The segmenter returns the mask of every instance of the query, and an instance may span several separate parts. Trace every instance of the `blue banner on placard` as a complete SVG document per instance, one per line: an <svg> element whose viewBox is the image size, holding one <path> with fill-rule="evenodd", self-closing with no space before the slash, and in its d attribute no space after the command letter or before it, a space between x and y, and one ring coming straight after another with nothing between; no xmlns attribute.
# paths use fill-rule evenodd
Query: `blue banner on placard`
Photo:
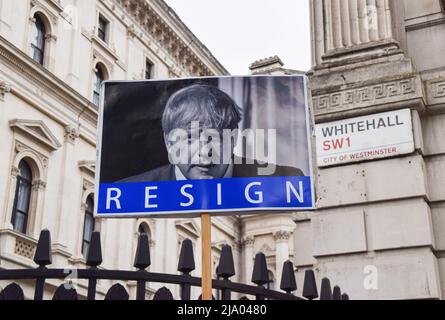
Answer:
<svg viewBox="0 0 445 320"><path fill-rule="evenodd" d="M115 216L157 214L155 215L203 212L212 212L289 209L309 209L313 207L313 202L310 176L304 177L268 177L246 178L234 178L203 180L166 181L151 182L117 183L101 183L99 188L97 216Z"/></svg>

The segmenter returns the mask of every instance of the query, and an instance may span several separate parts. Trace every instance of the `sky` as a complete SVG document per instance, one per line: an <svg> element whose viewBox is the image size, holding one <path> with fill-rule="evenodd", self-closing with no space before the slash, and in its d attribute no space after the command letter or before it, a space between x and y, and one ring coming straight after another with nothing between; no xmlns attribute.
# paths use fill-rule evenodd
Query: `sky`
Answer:
<svg viewBox="0 0 445 320"><path fill-rule="evenodd" d="M284 63L285 68L306 71L310 69L310 35L309 12L309 0L164 0L178 15L188 27L212 53L225 68L233 75L245 75L249 73L249 65L254 61L272 56L278 55Z"/></svg>

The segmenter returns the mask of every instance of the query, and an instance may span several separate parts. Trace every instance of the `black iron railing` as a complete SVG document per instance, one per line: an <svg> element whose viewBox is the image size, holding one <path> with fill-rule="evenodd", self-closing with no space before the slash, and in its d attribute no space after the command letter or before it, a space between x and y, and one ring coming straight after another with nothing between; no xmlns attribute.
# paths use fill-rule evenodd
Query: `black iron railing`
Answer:
<svg viewBox="0 0 445 320"><path fill-rule="evenodd" d="M148 236L144 233L139 236L134 265L138 271L104 270L98 268L102 263L102 254L100 236L100 232L93 232L86 262L88 269L73 269L77 279L84 279L88 280L87 300L95 300L97 281L103 279L109 280L136 281L136 300L145 300L146 283L150 282L179 285L181 289L181 300L191 300L191 287L201 287L201 278L191 276L190 274L195 268L195 264L192 243L189 239L183 240L178 265L178 270L182 275L149 272L145 270L151 265ZM297 288L293 265L290 261L286 261L283 266L280 287L281 291L268 290L263 286L269 282L265 255L261 253L256 254L252 276L252 281L256 286L232 282L230 278L235 275L234 261L231 247L227 245L222 248L219 265L217 269L218 280L212 280L212 288L220 291L221 300L231 300L233 292L250 296L255 296L257 300L269 299L274 300L312 300L318 297L322 300L349 300L348 294L342 294L340 288L336 285L332 291L330 281L326 278L322 279L319 297L315 277L313 270L306 270L301 298L292 294ZM0 270L0 280L9 280L13 281L26 280L35 280L34 300L43 300L45 281L51 279L65 280L69 274L66 269L51 269L46 267L52 263L51 246L51 236L49 230L42 230L34 257L34 262L39 266L34 269ZM3 289L0 295L0 300L21 300L25 299L23 290L17 283L13 282ZM53 300L78 300L78 294L74 287L68 286L64 283L59 286L53 296ZM116 283L106 292L105 300L129 300L129 295L126 289L120 284ZM153 300L173 300L173 295L169 289L163 287L155 292ZM249 300L245 296L241 300Z"/></svg>

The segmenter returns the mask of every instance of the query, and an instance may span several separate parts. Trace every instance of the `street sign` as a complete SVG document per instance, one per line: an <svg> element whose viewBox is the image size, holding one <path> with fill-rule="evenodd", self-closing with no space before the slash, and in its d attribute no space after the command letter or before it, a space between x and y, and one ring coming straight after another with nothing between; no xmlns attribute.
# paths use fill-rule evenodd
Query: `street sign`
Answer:
<svg viewBox="0 0 445 320"><path fill-rule="evenodd" d="M393 111L320 124L316 124L317 163L319 167L323 167L360 161L393 157L399 155L412 153L414 150L414 143L411 113L409 109Z"/></svg>

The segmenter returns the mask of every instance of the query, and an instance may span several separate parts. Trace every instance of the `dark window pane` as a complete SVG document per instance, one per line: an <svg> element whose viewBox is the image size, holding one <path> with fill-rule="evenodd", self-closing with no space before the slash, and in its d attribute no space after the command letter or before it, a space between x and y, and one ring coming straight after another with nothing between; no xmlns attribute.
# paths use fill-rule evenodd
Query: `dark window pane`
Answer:
<svg viewBox="0 0 445 320"><path fill-rule="evenodd" d="M91 239L91 237L94 225L93 218L88 213L85 217L85 225L84 240L89 242Z"/></svg>
<svg viewBox="0 0 445 320"><path fill-rule="evenodd" d="M98 37L105 42L106 40L106 35L108 22L102 17L99 17L98 26Z"/></svg>
<svg viewBox="0 0 445 320"><path fill-rule="evenodd" d="M102 72L98 66L97 69L97 70L94 76L94 82L93 87L94 85L93 94L93 103L96 103L94 104L99 105L100 101L100 91L101 85L104 80L104 77Z"/></svg>
<svg viewBox="0 0 445 320"><path fill-rule="evenodd" d="M17 177L16 194L14 202L14 208L11 220L14 230L24 233L26 232L28 216L30 200L31 196L32 184L32 172L29 166L26 162L22 160L19 164L19 173Z"/></svg>
<svg viewBox="0 0 445 320"><path fill-rule="evenodd" d="M152 74L153 64L148 60L146 61L145 74L145 79L150 79L152 78Z"/></svg>
<svg viewBox="0 0 445 320"><path fill-rule="evenodd" d="M19 210L23 212L28 212L29 204L29 200L31 192L31 185L26 181L22 179L18 179L19 188L17 196L17 203L16 207L18 211Z"/></svg>
<svg viewBox="0 0 445 320"><path fill-rule="evenodd" d="M32 173L31 169L28 164L24 161L21 161L19 164L19 173L20 177L21 177L29 181L33 180L32 179Z"/></svg>
<svg viewBox="0 0 445 320"><path fill-rule="evenodd" d="M83 232L82 247L82 252L85 257L87 257L89 248L90 240L91 242L92 233L94 230L94 218L93 214L94 206L94 201L92 196L87 197L86 205L85 216Z"/></svg>
<svg viewBox="0 0 445 320"><path fill-rule="evenodd" d="M93 215L94 209L94 201L92 196L88 196L86 203L86 211L92 215Z"/></svg>
<svg viewBox="0 0 445 320"><path fill-rule="evenodd" d="M14 226L14 230L23 233L25 233L26 229L26 215L20 212L17 212L15 217Z"/></svg>
<svg viewBox="0 0 445 320"><path fill-rule="evenodd" d="M43 64L44 56L45 38L46 32L45 27L42 21L39 17L35 17L36 20L33 26L31 36L31 51L33 59L37 62L41 64Z"/></svg>

